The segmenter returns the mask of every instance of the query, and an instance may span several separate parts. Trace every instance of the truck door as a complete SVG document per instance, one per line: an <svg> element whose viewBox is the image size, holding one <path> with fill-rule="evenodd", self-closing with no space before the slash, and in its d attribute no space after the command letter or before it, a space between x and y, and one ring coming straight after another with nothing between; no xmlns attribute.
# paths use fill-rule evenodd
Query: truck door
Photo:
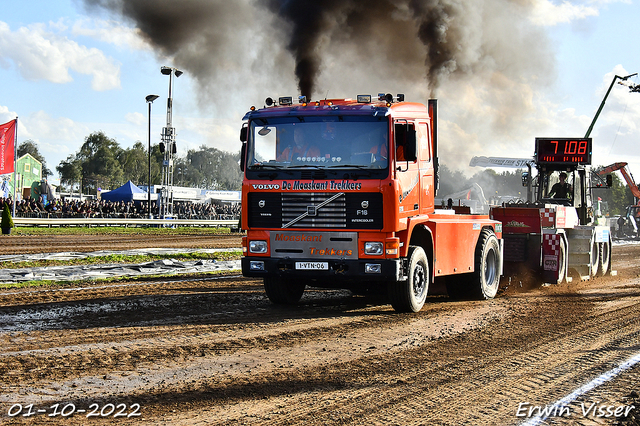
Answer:
<svg viewBox="0 0 640 426"><path fill-rule="evenodd" d="M420 175L418 158L419 154L417 135L415 123L399 119L394 124L394 134L396 175L400 186L399 203L399 218L417 215L419 213L420 195Z"/></svg>
<svg viewBox="0 0 640 426"><path fill-rule="evenodd" d="M419 170L420 168L420 214L428 214L434 212L434 199L435 195L434 182L434 170L432 160L432 144L430 139L431 133L427 122L416 122Z"/></svg>

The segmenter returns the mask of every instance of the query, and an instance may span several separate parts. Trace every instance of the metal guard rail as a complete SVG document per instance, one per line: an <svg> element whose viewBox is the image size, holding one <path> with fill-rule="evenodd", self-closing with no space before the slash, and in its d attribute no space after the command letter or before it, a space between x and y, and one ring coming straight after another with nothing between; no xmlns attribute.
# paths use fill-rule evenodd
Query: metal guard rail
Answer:
<svg viewBox="0 0 640 426"><path fill-rule="evenodd" d="M37 218L15 217L13 219L15 226L44 226L48 227L69 226L82 226L86 227L99 226L116 226L161 227L188 226L211 227L225 227L238 228L238 219L216 220L188 219L159 219L137 218Z"/></svg>

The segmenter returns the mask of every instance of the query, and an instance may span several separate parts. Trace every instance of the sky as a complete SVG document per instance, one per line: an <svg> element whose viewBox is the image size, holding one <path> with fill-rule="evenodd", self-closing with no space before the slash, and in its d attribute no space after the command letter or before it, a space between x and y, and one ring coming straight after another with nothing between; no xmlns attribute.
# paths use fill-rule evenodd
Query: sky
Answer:
<svg viewBox="0 0 640 426"><path fill-rule="evenodd" d="M480 170L467 167L472 156L532 157L535 137L583 137L614 76L640 72L640 56L635 44L640 38L640 6L633 0L480 0L473 2L443 0L438 37L448 40L441 50L449 56L435 68L429 49L403 0L394 9L384 2L328 1L337 9L324 14L319 36L309 41L295 28L300 11L284 9L293 2L256 0L187 0L181 1L153 0L27 0L20 2L4 2L0 19L0 123L19 117L18 142L34 140L56 179L56 165L77 152L89 134L101 131L127 149L137 141L148 144L148 106L144 98L152 93L161 96L152 104L151 143L156 146L165 125L169 78L159 72L162 66L176 67L185 73L173 81L173 117L179 156L203 145L237 153L242 118L252 105L262 106L266 97L297 96L300 88L296 69L301 53L295 42L303 39L317 60L311 98L354 98L357 94L404 93L408 101L424 102L432 96L439 99L439 140L441 163L469 175ZM594 166L626 161L640 180L640 95L616 83L592 133ZM387 5L363 14L358 8L364 4ZM344 16L350 6L365 23ZM631 84L640 84L638 76L628 79ZM281 4L280 9L269 8L266 4Z"/></svg>

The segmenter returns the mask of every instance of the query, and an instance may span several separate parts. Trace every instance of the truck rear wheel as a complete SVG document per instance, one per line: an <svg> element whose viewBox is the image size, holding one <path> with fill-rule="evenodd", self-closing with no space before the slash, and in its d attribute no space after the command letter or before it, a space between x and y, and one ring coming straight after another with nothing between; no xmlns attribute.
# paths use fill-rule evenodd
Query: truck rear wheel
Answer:
<svg viewBox="0 0 640 426"><path fill-rule="evenodd" d="M475 272L448 276L446 278L446 286L449 297L453 299L469 299L484 300L494 298L498 291L500 280L499 268L500 262L500 251L498 239L491 230L482 230L476 246L475 257Z"/></svg>
<svg viewBox="0 0 640 426"><path fill-rule="evenodd" d="M498 290L500 279L499 269L500 261L500 249L498 239L492 231L488 230L482 230L478 243L476 247L475 262L475 270L472 274L474 283L473 294L477 299L490 299L494 298Z"/></svg>
<svg viewBox="0 0 640 426"><path fill-rule="evenodd" d="M302 297L305 287L305 283L296 282L291 279L271 276L264 278L264 286L266 294L271 302L278 305L292 305L297 303Z"/></svg>
<svg viewBox="0 0 640 426"><path fill-rule="evenodd" d="M429 272L429 262L423 248L416 246L412 246L409 250L408 279L403 281L390 282L388 291L390 302L394 309L399 312L417 312L421 310L424 305L428 291L430 277Z"/></svg>

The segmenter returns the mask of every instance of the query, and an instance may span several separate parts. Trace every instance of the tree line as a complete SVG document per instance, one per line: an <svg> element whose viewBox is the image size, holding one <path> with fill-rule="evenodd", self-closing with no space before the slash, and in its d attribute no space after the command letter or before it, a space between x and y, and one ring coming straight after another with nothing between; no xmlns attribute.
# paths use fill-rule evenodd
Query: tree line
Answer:
<svg viewBox="0 0 640 426"><path fill-rule="evenodd" d="M62 187L66 191L76 190L81 186L84 194L95 193L97 188L115 189L129 180L141 185L146 184L148 180L148 156L145 144L138 141L130 148L124 149L113 139L109 138L102 132L96 132L89 135L78 152L69 156L56 167L59 174ZM174 157L174 185L215 190L241 190L242 174L238 166L240 153L230 153L202 145L198 150L188 150L186 157ZM521 177L523 170L497 172L492 169L482 169L468 179L460 170L451 170L445 165L441 165L439 171L440 179L439 198L470 188L475 182L481 186L487 200L494 201L496 197L510 196L526 201L526 189L522 185ZM594 196L608 203L610 215L624 214L626 206L634 204L634 198L629 188L620 177L619 173L612 173L613 184L610 189L594 189ZM158 145L151 148L151 185L161 184L163 155ZM43 176L51 175L44 158L40 153L37 144L27 139L18 146L18 157L29 153L42 163Z"/></svg>
<svg viewBox="0 0 640 426"><path fill-rule="evenodd" d="M98 188L105 189L115 189L130 180L137 185L146 185L148 181L149 159L147 146L138 140L131 148L123 149L116 140L108 137L102 132L95 132L86 137L78 152L70 155L56 167L63 190L68 191L81 187L84 194L95 194ZM241 188L242 176L238 165L241 152L231 153L203 145L197 150L189 150L185 157L174 156L174 186L194 187L211 190L237 190ZM151 147L151 185L162 185L162 167L164 156L158 145Z"/></svg>

